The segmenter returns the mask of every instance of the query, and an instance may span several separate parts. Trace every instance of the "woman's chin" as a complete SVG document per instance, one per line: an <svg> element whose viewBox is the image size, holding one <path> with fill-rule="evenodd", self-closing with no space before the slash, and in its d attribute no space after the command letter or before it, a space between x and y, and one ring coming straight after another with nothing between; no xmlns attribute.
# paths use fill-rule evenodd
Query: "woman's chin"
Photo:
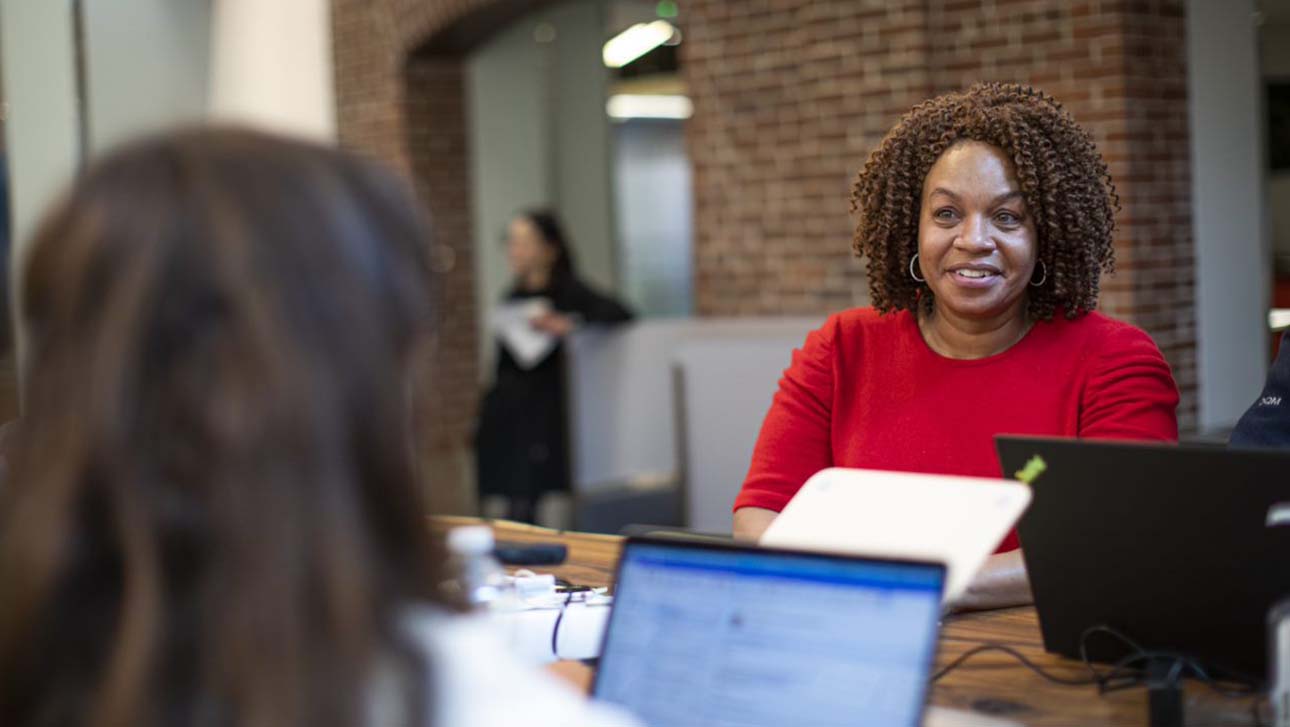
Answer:
<svg viewBox="0 0 1290 727"><path fill-rule="evenodd" d="M936 309L959 318L978 320L988 320L1004 316L1015 309L1019 314L1025 309L1016 305L1017 298L1006 298L998 294L976 295L952 294L936 297Z"/></svg>

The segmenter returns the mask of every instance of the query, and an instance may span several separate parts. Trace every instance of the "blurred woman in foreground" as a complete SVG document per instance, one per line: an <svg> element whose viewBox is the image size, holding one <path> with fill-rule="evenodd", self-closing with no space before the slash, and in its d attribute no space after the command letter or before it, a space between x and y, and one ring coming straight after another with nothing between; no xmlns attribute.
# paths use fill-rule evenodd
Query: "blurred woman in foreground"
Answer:
<svg viewBox="0 0 1290 727"><path fill-rule="evenodd" d="M413 363L423 353L431 318L425 231L401 186L374 167L335 151L246 132L191 131L139 143L103 161L86 174L40 228L25 274L22 301L31 336L22 445L0 505L0 723L9 727L360 727L380 725L611 724L618 720L507 659L486 630L436 601L442 560L427 538L424 508L411 466L408 405Z"/></svg>

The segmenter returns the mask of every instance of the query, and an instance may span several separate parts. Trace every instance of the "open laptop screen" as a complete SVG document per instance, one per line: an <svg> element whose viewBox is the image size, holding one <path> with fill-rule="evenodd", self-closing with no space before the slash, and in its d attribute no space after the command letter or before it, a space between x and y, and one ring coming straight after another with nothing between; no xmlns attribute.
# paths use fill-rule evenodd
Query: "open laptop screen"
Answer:
<svg viewBox="0 0 1290 727"><path fill-rule="evenodd" d="M629 541L619 567L615 603L598 670L595 693L599 699L626 706L651 726L680 727L687 725L749 726L831 725L899 727L919 725L926 695L928 673L935 650L944 568L936 564L873 560L727 546Z"/></svg>

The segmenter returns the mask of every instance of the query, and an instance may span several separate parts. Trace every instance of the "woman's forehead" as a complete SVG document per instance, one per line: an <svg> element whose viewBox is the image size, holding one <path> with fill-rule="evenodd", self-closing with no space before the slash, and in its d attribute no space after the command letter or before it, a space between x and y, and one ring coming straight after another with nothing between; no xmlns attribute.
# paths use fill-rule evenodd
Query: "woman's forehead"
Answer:
<svg viewBox="0 0 1290 727"><path fill-rule="evenodd" d="M959 197L972 196L996 197L1020 190L1012 161L1002 149L987 143L976 141L965 141L951 146L933 164L924 180L923 191L925 197L937 192Z"/></svg>

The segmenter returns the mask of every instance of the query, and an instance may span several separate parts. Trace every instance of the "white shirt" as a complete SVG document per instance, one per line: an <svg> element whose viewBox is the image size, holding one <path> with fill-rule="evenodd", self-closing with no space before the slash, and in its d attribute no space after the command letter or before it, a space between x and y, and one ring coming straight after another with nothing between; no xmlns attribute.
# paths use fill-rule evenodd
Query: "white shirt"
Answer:
<svg viewBox="0 0 1290 727"><path fill-rule="evenodd" d="M428 652L434 683L427 693L433 709L435 727L642 727L641 723L618 708L590 701L555 676L520 661L509 649L494 625L482 616L452 615L429 608L410 609L404 622L408 634ZM398 679L379 678L371 702L370 727L411 727L403 716L403 702L397 689Z"/></svg>

